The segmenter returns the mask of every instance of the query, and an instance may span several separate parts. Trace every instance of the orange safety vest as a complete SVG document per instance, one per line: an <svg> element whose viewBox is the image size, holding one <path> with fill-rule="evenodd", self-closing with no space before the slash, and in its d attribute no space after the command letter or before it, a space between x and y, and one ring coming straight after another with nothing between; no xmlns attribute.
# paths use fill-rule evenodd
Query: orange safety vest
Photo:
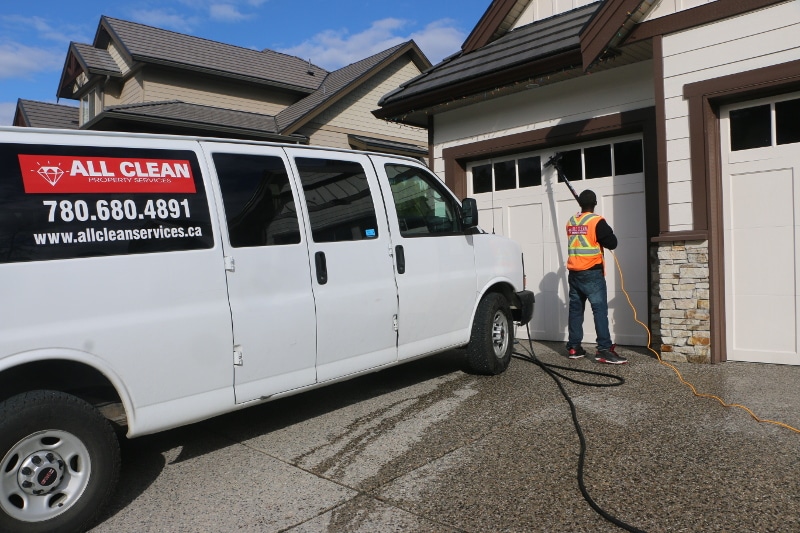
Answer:
<svg viewBox="0 0 800 533"><path fill-rule="evenodd" d="M597 241L596 234L596 227L602 216L589 212L584 212L571 217L566 225L568 240L568 255L567 266L568 270L582 271L587 270L599 264L603 264L603 249Z"/></svg>

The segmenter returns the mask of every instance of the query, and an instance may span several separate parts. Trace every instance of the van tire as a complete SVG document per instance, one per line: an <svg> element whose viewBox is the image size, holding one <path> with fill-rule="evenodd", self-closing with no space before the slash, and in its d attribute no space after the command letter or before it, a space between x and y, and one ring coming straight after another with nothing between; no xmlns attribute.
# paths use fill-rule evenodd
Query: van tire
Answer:
<svg viewBox="0 0 800 533"><path fill-rule="evenodd" d="M502 373L507 369L511 359L514 341L513 320L509 304L504 296L498 293L488 293L483 297L478 306L473 324L470 341L467 348L467 363L471 371L478 374L495 375Z"/></svg>
<svg viewBox="0 0 800 533"><path fill-rule="evenodd" d="M38 390L20 394L0 403L0 530L27 533L85 531L94 523L114 490L120 472L120 448L116 435L110 423L90 404L74 396L61 392L45 390Z"/></svg>

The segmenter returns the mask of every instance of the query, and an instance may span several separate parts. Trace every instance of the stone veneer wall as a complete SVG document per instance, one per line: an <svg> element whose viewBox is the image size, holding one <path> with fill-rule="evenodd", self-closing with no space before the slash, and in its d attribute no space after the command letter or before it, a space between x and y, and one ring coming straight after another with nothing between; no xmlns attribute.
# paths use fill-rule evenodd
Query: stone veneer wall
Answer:
<svg viewBox="0 0 800 533"><path fill-rule="evenodd" d="M661 357L667 361L705 363L711 362L709 297L708 241L676 241L660 243L651 250L652 279L651 300L654 309L651 315L651 328L654 333L653 346L661 345Z"/></svg>

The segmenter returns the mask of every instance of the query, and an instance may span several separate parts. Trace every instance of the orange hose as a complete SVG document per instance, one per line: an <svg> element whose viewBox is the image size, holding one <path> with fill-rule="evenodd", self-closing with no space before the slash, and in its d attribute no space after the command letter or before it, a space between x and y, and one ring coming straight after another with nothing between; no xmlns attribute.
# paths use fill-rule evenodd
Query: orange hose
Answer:
<svg viewBox="0 0 800 533"><path fill-rule="evenodd" d="M612 253L620 276L621 288L633 312L634 320L646 330L648 336L647 349L651 351L656 357L659 363L672 369L683 384L689 387L695 396L705 398L717 400L723 406L729 408L738 408L744 410L755 420L760 423L766 423L776 425L790 430L800 434L800 429L778 421L758 417L752 410L745 406L738 404L729 404L719 397L715 395L704 393L699 393L693 384L685 380L679 370L673 365L668 362L663 361L659 353L650 347L651 341L651 333L648 327L637 318L637 312L624 286L624 278L620 264L613 250Z"/></svg>

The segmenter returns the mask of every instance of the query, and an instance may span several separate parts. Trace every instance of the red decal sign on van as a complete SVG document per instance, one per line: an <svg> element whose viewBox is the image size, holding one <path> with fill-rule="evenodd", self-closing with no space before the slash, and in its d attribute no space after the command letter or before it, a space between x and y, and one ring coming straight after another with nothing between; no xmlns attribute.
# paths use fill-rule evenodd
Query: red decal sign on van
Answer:
<svg viewBox="0 0 800 533"><path fill-rule="evenodd" d="M186 160L142 159L133 159L106 157L60 156L18 154L25 192L34 194L73 193L195 193L196 190L190 162Z"/></svg>

